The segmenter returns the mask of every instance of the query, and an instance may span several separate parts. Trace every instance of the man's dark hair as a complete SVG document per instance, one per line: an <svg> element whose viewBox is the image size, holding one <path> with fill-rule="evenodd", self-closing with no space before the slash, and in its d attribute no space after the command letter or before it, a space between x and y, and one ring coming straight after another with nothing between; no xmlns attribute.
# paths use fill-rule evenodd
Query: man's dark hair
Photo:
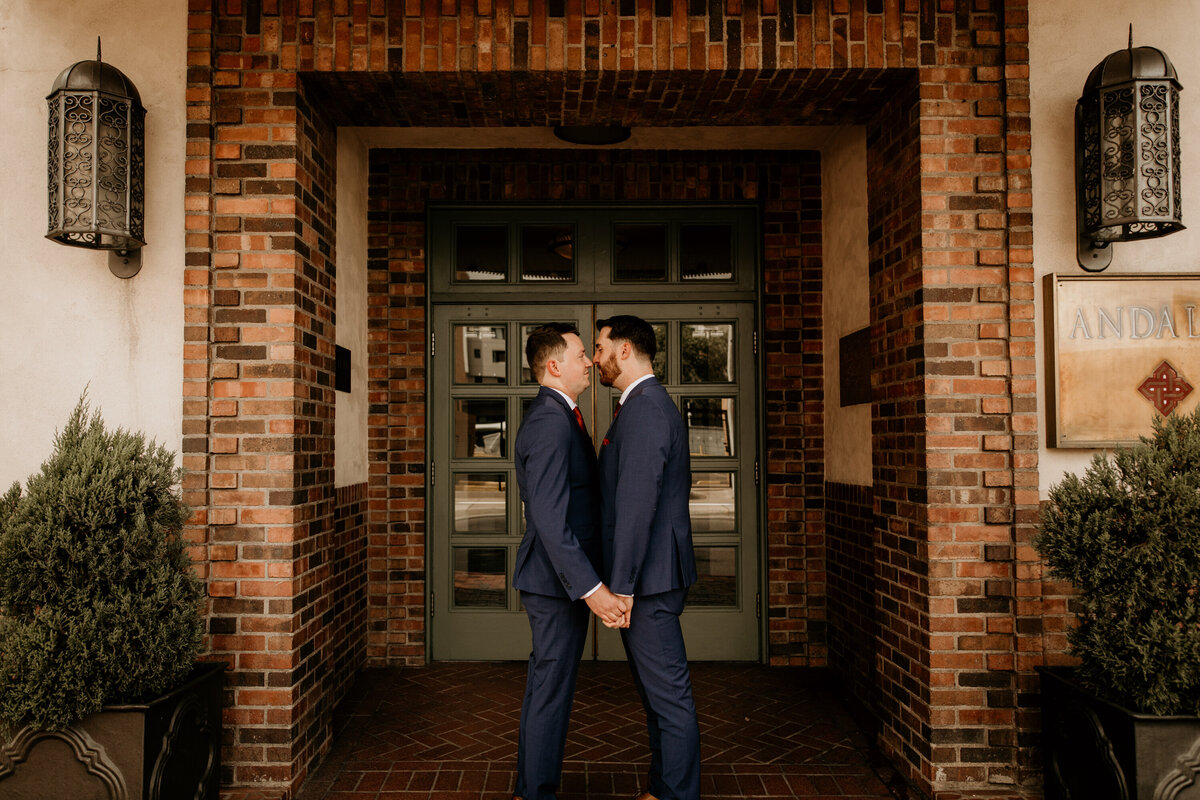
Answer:
<svg viewBox="0 0 1200 800"><path fill-rule="evenodd" d="M567 345L565 338L566 334L580 335L579 329L572 323L551 322L543 324L531 331L525 346L526 359L534 379L540 383L548 360L553 357L561 356Z"/></svg>
<svg viewBox="0 0 1200 800"><path fill-rule="evenodd" d="M609 318L597 320L596 327L597 333L607 327L611 329L608 337L614 341L622 340L630 342L635 351L652 361L657 353L657 342L653 328L649 323L638 317L630 315L617 315Z"/></svg>

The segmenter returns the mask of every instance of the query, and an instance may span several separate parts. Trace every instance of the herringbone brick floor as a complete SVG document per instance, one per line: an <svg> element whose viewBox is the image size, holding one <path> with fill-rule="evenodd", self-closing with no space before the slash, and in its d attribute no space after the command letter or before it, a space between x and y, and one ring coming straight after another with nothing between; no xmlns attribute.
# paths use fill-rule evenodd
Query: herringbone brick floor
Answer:
<svg viewBox="0 0 1200 800"><path fill-rule="evenodd" d="M363 673L337 715L334 747L295 800L508 800L513 785L519 712L525 677L525 664L460 662ZM809 671L744 664L695 663L692 674L701 733L703 799L723 798L880 800L893 798L883 780L895 782L887 764L871 757L868 742L834 694ZM648 761L643 712L625 663L586 662L582 665L565 757L560 800L630 800L642 785ZM268 793L226 790L221 800L282 800Z"/></svg>

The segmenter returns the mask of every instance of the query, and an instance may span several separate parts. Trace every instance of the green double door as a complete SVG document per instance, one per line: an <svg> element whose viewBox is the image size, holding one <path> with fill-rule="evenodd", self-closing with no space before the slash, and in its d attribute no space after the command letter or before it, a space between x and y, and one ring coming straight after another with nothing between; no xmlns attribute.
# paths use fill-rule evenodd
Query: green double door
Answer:
<svg viewBox="0 0 1200 800"><path fill-rule="evenodd" d="M538 390L523 359L527 332L545 321L571 321L577 324L589 353L593 352L594 319L633 312L654 324L659 341L655 372L678 406L686 424L691 452L692 481L690 508L699 580L691 589L682 621L689 657L696 660L757 660L760 653L758 499L756 468L758 419L755 399L754 304L749 302L718 303L526 304L509 302L434 305L428 426L431 451L428 565L431 653L435 660L524 660L530 653L530 629L510 576L525 526L513 460L514 445L526 407ZM603 439L620 393L600 385L593 370L593 385L578 400L597 448ZM584 657L607 660L625 658L617 632L594 625Z"/></svg>

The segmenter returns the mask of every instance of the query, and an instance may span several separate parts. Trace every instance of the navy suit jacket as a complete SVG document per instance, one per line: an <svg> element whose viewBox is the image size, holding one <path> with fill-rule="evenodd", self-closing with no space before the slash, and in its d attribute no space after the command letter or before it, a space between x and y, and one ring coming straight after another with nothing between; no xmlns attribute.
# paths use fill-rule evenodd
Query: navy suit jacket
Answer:
<svg viewBox="0 0 1200 800"><path fill-rule="evenodd" d="M602 491L602 517L605 581L612 592L627 595L648 595L686 587L697 581L688 503L691 486L690 457L686 430L679 412L663 386L652 376L634 388L611 424L599 457Z"/></svg>
<svg viewBox="0 0 1200 800"><path fill-rule="evenodd" d="M526 531L518 550L513 576L513 586L521 591L576 600L600 583L601 549L598 527L599 505L595 454L590 436L581 428L565 399L554 390L542 386L523 420L515 444L515 467L521 498L525 506Z"/></svg>

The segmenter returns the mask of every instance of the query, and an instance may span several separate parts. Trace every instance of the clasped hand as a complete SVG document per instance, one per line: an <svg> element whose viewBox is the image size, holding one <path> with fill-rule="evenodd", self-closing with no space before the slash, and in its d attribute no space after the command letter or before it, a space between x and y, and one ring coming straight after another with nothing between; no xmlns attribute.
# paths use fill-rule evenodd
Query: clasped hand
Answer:
<svg viewBox="0 0 1200 800"><path fill-rule="evenodd" d="M612 593L607 586L601 585L596 591L585 599L586 604L607 628L628 628L630 624L630 615L633 603L633 597L623 597Z"/></svg>

